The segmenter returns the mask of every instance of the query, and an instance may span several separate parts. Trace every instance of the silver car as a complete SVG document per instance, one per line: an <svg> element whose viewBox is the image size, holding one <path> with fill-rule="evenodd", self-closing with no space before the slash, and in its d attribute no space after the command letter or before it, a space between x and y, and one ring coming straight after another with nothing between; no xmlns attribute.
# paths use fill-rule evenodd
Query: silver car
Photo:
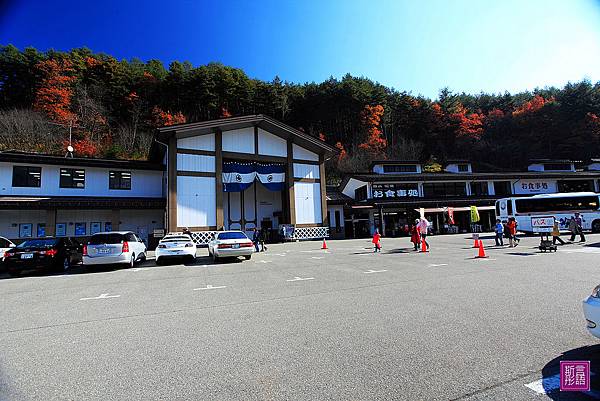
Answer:
<svg viewBox="0 0 600 401"><path fill-rule="evenodd" d="M209 256L212 256L213 261L217 262L222 258L243 256L247 260L249 260L254 252L254 244L243 231L223 231L221 232L215 233L213 239L209 242L208 247Z"/></svg>
<svg viewBox="0 0 600 401"><path fill-rule="evenodd" d="M133 232L127 231L117 231L113 232L103 232L92 235L88 243L83 248L83 265L108 265L117 264L126 267L133 267L135 263L146 259L146 245Z"/></svg>

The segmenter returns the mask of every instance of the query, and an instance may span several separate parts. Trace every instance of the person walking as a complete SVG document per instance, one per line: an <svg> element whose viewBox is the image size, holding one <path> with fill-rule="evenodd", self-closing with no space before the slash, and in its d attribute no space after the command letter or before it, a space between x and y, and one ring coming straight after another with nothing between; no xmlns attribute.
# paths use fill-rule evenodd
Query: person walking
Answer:
<svg viewBox="0 0 600 401"><path fill-rule="evenodd" d="M418 218L416 221L415 219L414 225L411 225L410 232L411 238L411 242L413 243L415 252L416 251L418 251L418 248L420 240L420 235L418 226L419 222Z"/></svg>
<svg viewBox="0 0 600 401"><path fill-rule="evenodd" d="M579 236L580 236L580 241L578 242L585 242L586 240L583 231L583 226L582 228L583 223L582 219L579 213L577 212L576 211L574 218L576 226L576 231ZM574 241L574 236L573 239Z"/></svg>
<svg viewBox="0 0 600 401"><path fill-rule="evenodd" d="M519 243L520 240L516 237L517 229L517 223L515 218L513 217L512 217L508 219L507 225L509 232L510 237L509 238L510 247L516 247Z"/></svg>
<svg viewBox="0 0 600 401"><path fill-rule="evenodd" d="M259 247L260 233L256 227L255 227L253 231L253 236L252 241L254 245L256 253L257 252L259 252Z"/></svg>
<svg viewBox="0 0 600 401"><path fill-rule="evenodd" d="M504 246L503 241L504 227L500 219L496 219L495 232L495 240L496 246Z"/></svg>
<svg viewBox="0 0 600 401"><path fill-rule="evenodd" d="M374 234L373 237L372 242L374 245L374 252L380 252L381 250L381 246L380 239L381 241L381 236L378 229L376 229Z"/></svg>
<svg viewBox="0 0 600 401"><path fill-rule="evenodd" d="M265 246L266 236L266 228L265 230L264 228L260 230L258 239L261 247L261 252L263 252L267 250L267 247Z"/></svg>
<svg viewBox="0 0 600 401"><path fill-rule="evenodd" d="M428 233L428 229L430 225L429 221L423 217L422 217L418 223L418 227L421 239L425 244L427 249L431 248L429 244L426 240Z"/></svg>
<svg viewBox="0 0 600 401"><path fill-rule="evenodd" d="M565 245L566 243L560 237L560 233L559 224L556 220L553 225L553 228L551 234L552 234L552 238L553 244L556 244L557 240L561 245Z"/></svg>

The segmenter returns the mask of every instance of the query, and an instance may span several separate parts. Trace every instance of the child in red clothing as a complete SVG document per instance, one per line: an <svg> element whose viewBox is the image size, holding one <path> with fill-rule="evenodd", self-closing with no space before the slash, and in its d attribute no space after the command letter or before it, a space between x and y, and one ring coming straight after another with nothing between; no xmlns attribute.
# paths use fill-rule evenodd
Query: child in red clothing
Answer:
<svg viewBox="0 0 600 401"><path fill-rule="evenodd" d="M381 236L379 233L378 229L376 229L374 234L373 237L372 242L374 245L374 252L377 252L381 250L381 245L380 240Z"/></svg>

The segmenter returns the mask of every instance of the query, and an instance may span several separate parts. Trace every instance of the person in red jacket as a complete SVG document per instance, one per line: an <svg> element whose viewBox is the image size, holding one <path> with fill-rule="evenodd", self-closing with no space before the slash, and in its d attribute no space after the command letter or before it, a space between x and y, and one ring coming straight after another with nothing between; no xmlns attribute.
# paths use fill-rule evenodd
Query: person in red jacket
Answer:
<svg viewBox="0 0 600 401"><path fill-rule="evenodd" d="M381 236L378 229L376 229L374 234L373 237L372 242L374 245L374 252L380 252L381 248L381 244L380 242Z"/></svg>
<svg viewBox="0 0 600 401"><path fill-rule="evenodd" d="M420 234L418 226L419 220L415 220L415 222L413 226L412 224L410 230L411 238L411 242L412 242L414 246L414 250L417 251L418 249L419 244L420 240Z"/></svg>

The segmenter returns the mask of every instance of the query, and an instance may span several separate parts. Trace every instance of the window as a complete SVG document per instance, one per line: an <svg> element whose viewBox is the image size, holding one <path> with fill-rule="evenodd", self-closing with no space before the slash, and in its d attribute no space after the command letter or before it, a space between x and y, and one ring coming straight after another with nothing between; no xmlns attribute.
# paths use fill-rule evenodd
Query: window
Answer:
<svg viewBox="0 0 600 401"><path fill-rule="evenodd" d="M116 233L110 234L98 234L92 235L90 239L89 244L93 245L106 244L120 244L125 240L124 235Z"/></svg>
<svg viewBox="0 0 600 401"><path fill-rule="evenodd" d="M489 194L488 189L488 183L486 182L472 182L470 183L471 191L471 195L478 196L486 196Z"/></svg>
<svg viewBox="0 0 600 401"><path fill-rule="evenodd" d="M567 212L581 210L598 210L599 206L599 200L598 196L580 196L578 197L567 197L528 199L519 199L515 200L516 208L516 213L535 213L558 212Z"/></svg>
<svg viewBox="0 0 600 401"><path fill-rule="evenodd" d="M13 170L12 187L41 187L41 167L19 166L14 166Z"/></svg>
<svg viewBox="0 0 600 401"><path fill-rule="evenodd" d="M234 232L227 232L218 234L218 239L220 240L239 239L248 239L248 237L242 232L236 232L232 231Z"/></svg>
<svg viewBox="0 0 600 401"><path fill-rule="evenodd" d="M109 171L109 189L124 190L131 190L131 172L121 171Z"/></svg>
<svg viewBox="0 0 600 401"><path fill-rule="evenodd" d="M81 189L85 188L85 170L80 169L60 168L60 188L74 188Z"/></svg>
<svg viewBox="0 0 600 401"><path fill-rule="evenodd" d="M1 238L0 236L0 248L11 248L12 246L10 241L4 238Z"/></svg>
<svg viewBox="0 0 600 401"><path fill-rule="evenodd" d="M86 230L87 224L84 222L76 222L75 224L75 228L74 230L75 236L85 236L86 234Z"/></svg>
<svg viewBox="0 0 600 401"><path fill-rule="evenodd" d="M416 173L417 171L417 165L408 165L393 164L389 165L383 165L383 172L386 173Z"/></svg>
<svg viewBox="0 0 600 401"><path fill-rule="evenodd" d="M547 171L571 171L571 164L569 163L547 163L549 164L544 164L544 170Z"/></svg>
<svg viewBox="0 0 600 401"><path fill-rule="evenodd" d="M355 199L358 201L362 201L367 199L367 186L365 185L361 187L356 189L355 192Z"/></svg>
<svg viewBox="0 0 600 401"><path fill-rule="evenodd" d="M125 236L125 240L129 242L137 242L137 238L136 237L133 233L126 233Z"/></svg>
<svg viewBox="0 0 600 401"><path fill-rule="evenodd" d="M469 172L469 165L467 164L457 164L458 172Z"/></svg>
<svg viewBox="0 0 600 401"><path fill-rule="evenodd" d="M510 181L498 181L494 182L494 191L495 195L500 196L508 196L512 194Z"/></svg>
<svg viewBox="0 0 600 401"><path fill-rule="evenodd" d="M46 235L46 224L44 223L38 223L37 226L37 236L38 238L45 237Z"/></svg>
<svg viewBox="0 0 600 401"><path fill-rule="evenodd" d="M23 224L19 224L19 237L21 238L28 237L32 237L32 232L33 224L29 223L21 223Z"/></svg>
<svg viewBox="0 0 600 401"><path fill-rule="evenodd" d="M594 192L594 184L593 180L567 180L563 181L558 181L558 192Z"/></svg>
<svg viewBox="0 0 600 401"><path fill-rule="evenodd" d="M425 197L449 197L466 196L466 186L464 182L451 182L449 183L427 183L423 184L423 191Z"/></svg>

